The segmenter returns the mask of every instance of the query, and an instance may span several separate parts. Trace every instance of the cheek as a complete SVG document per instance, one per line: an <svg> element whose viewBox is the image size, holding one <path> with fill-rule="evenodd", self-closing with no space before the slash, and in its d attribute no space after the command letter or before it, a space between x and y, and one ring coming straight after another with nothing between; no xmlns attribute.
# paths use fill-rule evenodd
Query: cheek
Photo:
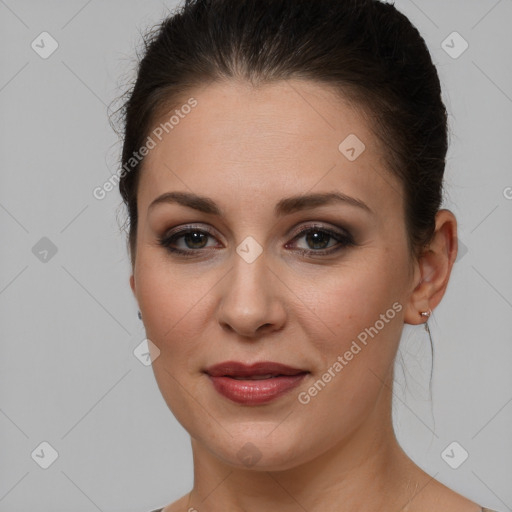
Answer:
<svg viewBox="0 0 512 512"><path fill-rule="evenodd" d="M179 359L187 361L187 354L192 355L202 334L207 327L205 323L206 314L204 309L208 306L209 295L215 284L215 280L206 273L201 278L197 277L198 272L193 270L191 265L186 269L182 267L172 266L167 262L156 262L142 266L137 271L137 279L138 299L143 318L147 336L160 350L165 359L169 358L174 364Z"/></svg>
<svg viewBox="0 0 512 512"><path fill-rule="evenodd" d="M332 273L324 280L317 280L312 291L306 298L310 311L306 317L298 320L309 333L308 338L315 348L324 367L329 369L341 356L347 366L342 373L347 373L348 367L370 367L381 376L393 360L403 327L403 300L400 290L399 276L394 271L386 252L382 255L367 265L359 264ZM352 376L358 381L357 373Z"/></svg>
<svg viewBox="0 0 512 512"><path fill-rule="evenodd" d="M349 431L366 417L373 408L393 365L403 326L403 307L398 293L394 286L392 274L372 273L354 270L331 281L325 288L317 287L317 294L309 298L311 304L317 303L321 306L315 310L316 315L308 315L309 326L302 326L309 331L308 340L317 355L318 366L315 377L301 395L299 401L310 416L315 418L315 423L324 425L324 435L336 437L340 431ZM325 324L322 337L311 335L321 324Z"/></svg>
<svg viewBox="0 0 512 512"><path fill-rule="evenodd" d="M208 298L208 292L213 285L196 278L166 262L162 263L155 257L150 265L148 260L139 259L141 264L137 271L137 286L139 305L143 316L146 335L158 348L159 352L152 365L157 384L168 407L188 430L194 427L194 402L189 396L199 396L196 379L191 378L192 371L197 369L192 366L200 348L200 340L205 338L201 316Z"/></svg>
<svg viewBox="0 0 512 512"><path fill-rule="evenodd" d="M330 272L324 279L316 280L314 289L309 282L307 286L312 291L308 292L307 299L311 309L316 315L317 321L323 320L333 333L354 334L373 323L396 301L400 299L399 290L389 269L377 269L374 264L371 271L366 267L353 267L346 271L345 270Z"/></svg>

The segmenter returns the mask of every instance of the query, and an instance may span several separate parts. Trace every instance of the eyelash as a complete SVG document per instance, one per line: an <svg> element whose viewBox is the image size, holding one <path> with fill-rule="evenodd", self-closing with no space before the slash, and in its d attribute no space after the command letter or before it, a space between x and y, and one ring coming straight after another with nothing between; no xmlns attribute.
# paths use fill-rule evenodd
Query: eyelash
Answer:
<svg viewBox="0 0 512 512"><path fill-rule="evenodd" d="M322 233L338 241L338 245L333 248L319 250L297 249L296 252L306 256L318 256L329 255L339 251L343 248L351 247L356 245L350 233L346 235L328 228L316 225L309 225L300 231L292 238L292 242L297 240L309 233ZM170 235L164 235L158 238L158 244L163 247L172 254L186 258L191 258L198 257L194 254L205 248L184 250L172 247L171 244L188 234L195 233L200 233L209 236L214 237L213 232L208 228L199 228L192 226L187 226Z"/></svg>

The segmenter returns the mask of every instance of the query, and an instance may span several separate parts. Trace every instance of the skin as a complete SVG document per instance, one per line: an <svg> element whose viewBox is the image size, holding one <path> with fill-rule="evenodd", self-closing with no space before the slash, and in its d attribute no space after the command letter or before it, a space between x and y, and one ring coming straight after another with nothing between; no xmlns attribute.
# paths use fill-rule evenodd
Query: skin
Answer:
<svg viewBox="0 0 512 512"><path fill-rule="evenodd" d="M436 233L428 252L417 261L408 253L402 185L385 167L383 149L363 113L322 84L295 80L254 88L247 83L234 81L217 83L189 92L199 103L145 158L137 199L139 216L135 262L130 284L141 311L148 338L152 341L153 369L160 390L171 411L191 435L194 463L193 491L163 510L169 512L194 509L199 512L280 510L285 512L338 510L366 512L388 510L478 512L481 507L440 484L411 461L397 443L392 426L391 403L394 361L404 324L423 324L422 311L434 310L445 293L457 251L457 220L449 210L440 210L436 217ZM299 387L263 406L241 406L218 394L203 371L207 366L229 359L251 363L268 359L310 371ZM307 405L298 402L298 394L309 389L362 332L395 304L403 306L351 361ZM373 213L348 204L334 203L275 218L273 208L283 197L336 190L365 202ZM177 204L159 204L148 211L149 204L160 194L173 191L191 192L212 198L223 211L220 217ZM182 237L173 246L195 253L193 259L174 255L158 244L158 237L185 223L214 231L202 244ZM294 234L311 223L351 234L357 245L342 247L334 237L317 246L304 235L294 241ZM349 134L356 134L367 148L353 163L338 151L338 146ZM248 264L235 249L249 235L263 247L263 254ZM249 468L236 454L250 441L261 458ZM296 249L321 250L326 246L340 249L329 255L301 255Z"/></svg>

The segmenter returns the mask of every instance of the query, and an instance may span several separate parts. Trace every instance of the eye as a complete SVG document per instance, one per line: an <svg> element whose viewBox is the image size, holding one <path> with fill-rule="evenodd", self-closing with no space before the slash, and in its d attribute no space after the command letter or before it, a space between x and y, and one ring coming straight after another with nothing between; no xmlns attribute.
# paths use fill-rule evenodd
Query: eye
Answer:
<svg viewBox="0 0 512 512"><path fill-rule="evenodd" d="M337 252L343 248L355 245L352 236L348 233L339 232L335 230L318 225L312 225L303 229L293 238L292 243L303 238L307 244L307 248L299 247L298 251L304 254L322 255Z"/></svg>
<svg viewBox="0 0 512 512"><path fill-rule="evenodd" d="M166 248L169 252L187 257L193 257L194 253L201 249L210 248L212 247L207 245L209 238L215 238L209 228L199 229L193 226L186 226L176 231L169 233L158 239L158 244Z"/></svg>

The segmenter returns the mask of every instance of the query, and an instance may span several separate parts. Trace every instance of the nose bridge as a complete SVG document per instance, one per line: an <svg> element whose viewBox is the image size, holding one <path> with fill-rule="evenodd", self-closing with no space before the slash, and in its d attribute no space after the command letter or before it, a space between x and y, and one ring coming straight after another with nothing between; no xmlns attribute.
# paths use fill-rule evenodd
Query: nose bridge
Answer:
<svg viewBox="0 0 512 512"><path fill-rule="evenodd" d="M275 286L275 280L265 253L257 249L252 240L246 240L237 247L237 253L233 255L233 267L224 284L218 310L218 320L222 325L244 336L255 336L260 327L264 326L268 329L277 329L281 327L284 320L284 309Z"/></svg>

